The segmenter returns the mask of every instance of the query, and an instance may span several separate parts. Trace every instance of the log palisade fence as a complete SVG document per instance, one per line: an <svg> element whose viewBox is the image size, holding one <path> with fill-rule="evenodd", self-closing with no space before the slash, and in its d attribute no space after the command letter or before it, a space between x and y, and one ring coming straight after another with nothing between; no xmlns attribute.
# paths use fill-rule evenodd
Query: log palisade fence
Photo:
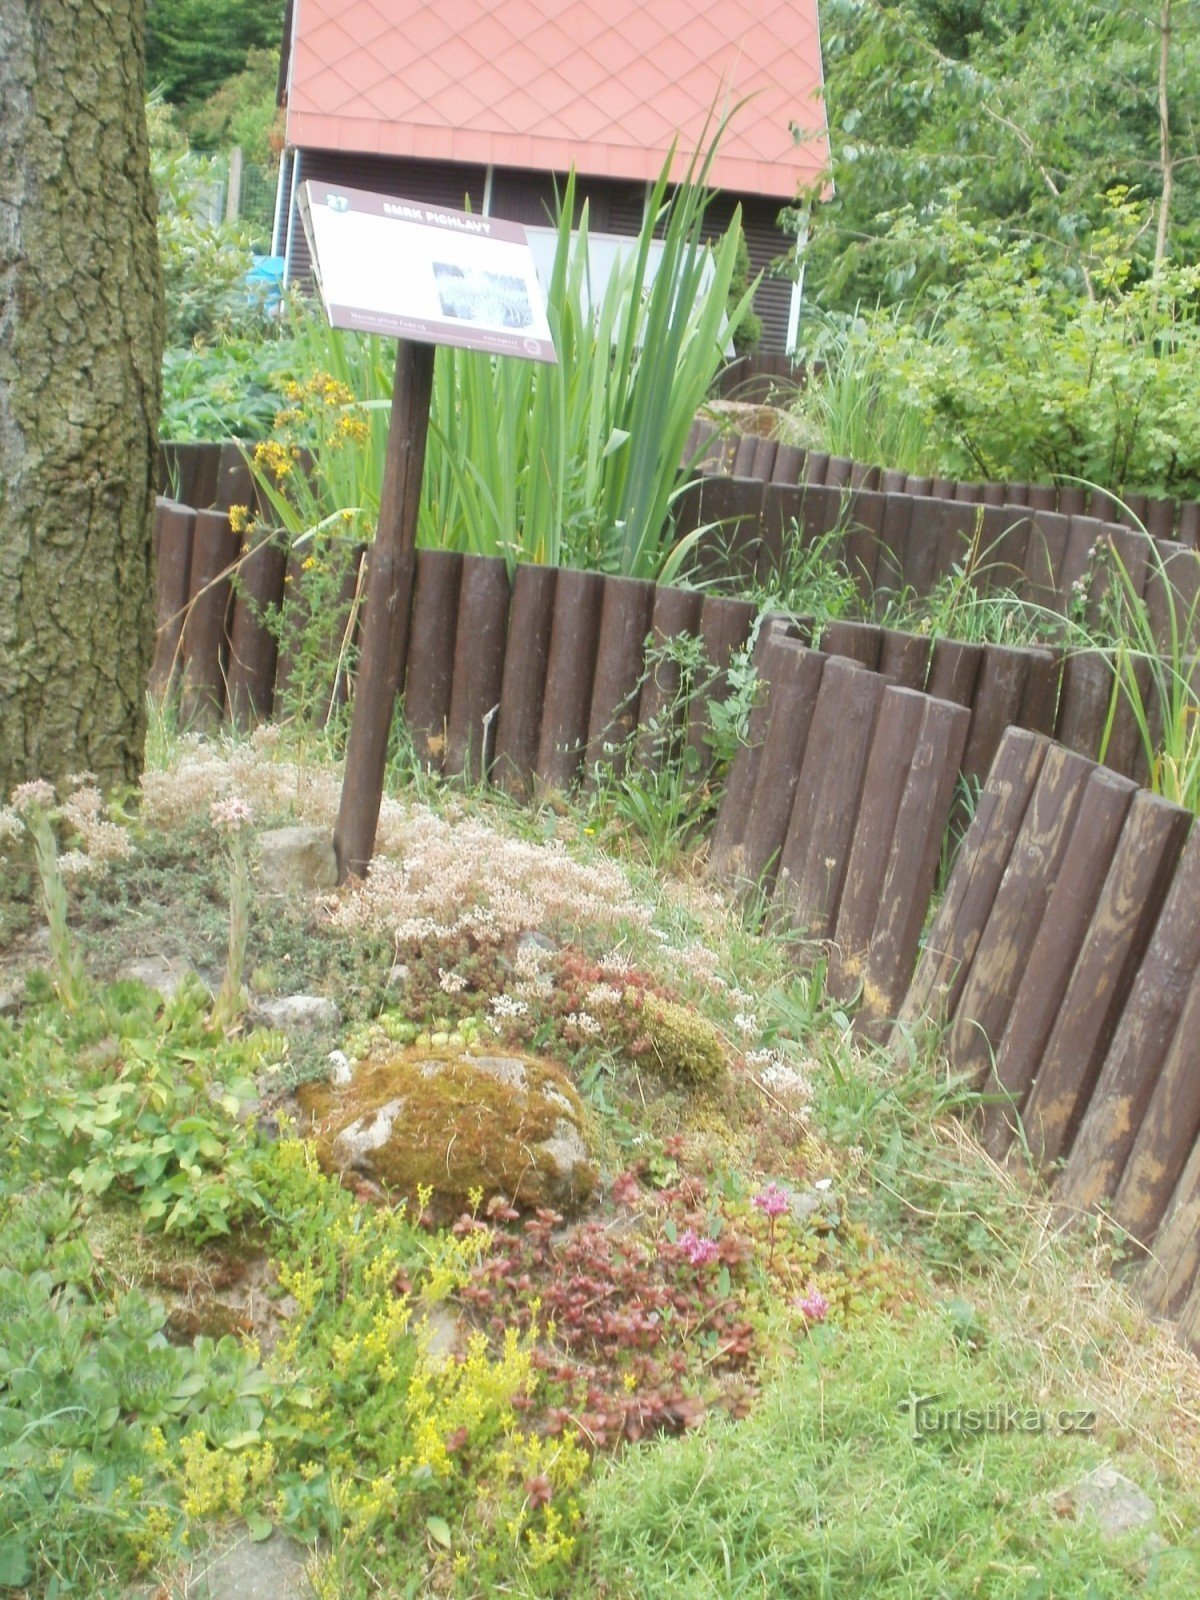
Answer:
<svg viewBox="0 0 1200 1600"><path fill-rule="evenodd" d="M930 1018L944 1024L951 1065L990 1092L979 1130L994 1156L1031 1161L1045 1174L1064 1217L1104 1205L1136 1243L1135 1282L1147 1305L1200 1348L1200 833L1189 814L1140 787L1144 762L1131 720L1119 718L1102 767L1097 761L1112 685L1104 657L933 640L871 624L831 623L821 631L716 593L560 569L419 550L403 692L406 722L418 756L445 774L487 778L521 797L587 782L596 761L652 769L670 738L690 744L706 777L708 702L727 691L726 667L751 638L762 690L720 798L710 849L711 871L763 905L771 925L808 957L824 951L833 993L857 1001L856 1027L897 1047ZM1172 610L1192 614L1200 587L1200 556L1175 541L1159 541L1160 568L1143 533L1077 513L976 505L901 492L708 476L687 492L684 524L722 523L700 559L759 571L782 556L785 538L836 538L868 601L905 584L925 594L979 532L994 549L984 577L1064 612L1076 584L1094 614L1108 577L1088 556L1098 542L1116 546L1165 644ZM174 499L158 501L158 690L177 682L189 718L244 726L267 716L291 669L260 616L306 575L282 541L234 533L228 506L253 498L239 452L167 448ZM961 804L961 775L981 781L980 798L923 944L947 824ZM354 615L354 573L329 621L330 695L340 692L333 665ZM686 701L675 653L660 647L680 635L698 639L703 665Z"/></svg>

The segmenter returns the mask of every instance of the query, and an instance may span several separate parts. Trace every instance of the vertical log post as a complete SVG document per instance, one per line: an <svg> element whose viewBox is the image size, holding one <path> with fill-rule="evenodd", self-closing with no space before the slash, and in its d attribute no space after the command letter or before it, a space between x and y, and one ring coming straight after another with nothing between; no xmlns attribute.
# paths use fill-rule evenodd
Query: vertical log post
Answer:
<svg viewBox="0 0 1200 1600"><path fill-rule="evenodd" d="M382 797L389 734L405 663L415 564L415 542L431 400L435 347L400 339L397 346L394 386L377 535L370 551L364 633L355 693L340 806L334 837L340 879L366 873L373 851Z"/></svg>

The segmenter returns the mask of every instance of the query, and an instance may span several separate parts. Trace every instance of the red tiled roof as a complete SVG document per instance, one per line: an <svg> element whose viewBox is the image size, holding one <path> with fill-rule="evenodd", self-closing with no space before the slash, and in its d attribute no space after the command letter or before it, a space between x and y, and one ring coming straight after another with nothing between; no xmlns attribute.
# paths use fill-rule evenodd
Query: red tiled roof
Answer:
<svg viewBox="0 0 1200 1600"><path fill-rule="evenodd" d="M828 164L816 0L709 0L704 7L678 0L296 0L297 20L291 55L287 137L294 146L558 171L574 166L581 172L641 181L657 177L675 133L680 135L679 177L713 107L750 96L725 135L710 178L713 185L737 192L790 198ZM803 129L797 143L790 125Z"/></svg>

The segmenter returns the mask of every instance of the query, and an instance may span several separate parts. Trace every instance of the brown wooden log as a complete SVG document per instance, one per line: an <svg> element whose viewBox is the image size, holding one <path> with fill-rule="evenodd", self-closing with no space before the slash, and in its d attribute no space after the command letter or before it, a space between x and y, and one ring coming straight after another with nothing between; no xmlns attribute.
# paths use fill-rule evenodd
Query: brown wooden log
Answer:
<svg viewBox="0 0 1200 1600"><path fill-rule="evenodd" d="M1113 702L1114 684L1111 658L1103 651L1072 651L1065 657L1058 717L1057 738L1067 747L1091 758L1097 758Z"/></svg>
<svg viewBox="0 0 1200 1600"><path fill-rule="evenodd" d="M804 450L796 446L780 444L777 450L771 473L771 483L785 485L795 485L799 483L803 471L805 456Z"/></svg>
<svg viewBox="0 0 1200 1600"><path fill-rule="evenodd" d="M542 792L567 792L573 786L582 764L586 744L604 584L601 574L565 568L559 574L556 591L534 786Z"/></svg>
<svg viewBox="0 0 1200 1600"><path fill-rule="evenodd" d="M769 483L765 487L762 501L760 531L754 571L756 576L763 579L784 569L789 548L799 540L800 519L802 514L803 490L797 485Z"/></svg>
<svg viewBox="0 0 1200 1600"><path fill-rule="evenodd" d="M1150 1314L1167 1318L1182 1318L1186 1304L1200 1295L1200 1141L1194 1141L1170 1200L1163 1220L1153 1239L1151 1252L1137 1267L1132 1277L1132 1285ZM1191 1336L1193 1343L1200 1337L1200 1318L1194 1306Z"/></svg>
<svg viewBox="0 0 1200 1600"><path fill-rule="evenodd" d="M646 639L650 633L656 586L647 580L608 576L604 586L595 671L589 715L585 770L590 776L598 766L608 766L619 776L625 771L630 745L638 725L638 707L645 670Z"/></svg>
<svg viewBox="0 0 1200 1600"><path fill-rule="evenodd" d="M1200 1134L1200 965L1199 957L1190 988L1111 1206L1114 1221L1134 1239L1148 1245L1155 1235Z"/></svg>
<svg viewBox="0 0 1200 1600"><path fill-rule="evenodd" d="M974 690L971 725L963 760L964 776L973 781L982 781L992 764L1006 729L1016 724L1029 672L1030 654L1021 649L990 644L985 646Z"/></svg>
<svg viewBox="0 0 1200 1600"><path fill-rule="evenodd" d="M377 534L368 559L366 612L339 814L333 835L341 877L365 874L373 856L394 706L404 678L415 570L415 543L433 378L434 347L398 340L392 402Z"/></svg>
<svg viewBox="0 0 1200 1600"><path fill-rule="evenodd" d="M900 687L917 690L924 690L930 664L931 642L928 636L884 628L877 670Z"/></svg>
<svg viewBox="0 0 1200 1600"><path fill-rule="evenodd" d="M776 880L772 918L778 927L802 939L825 939L831 934L835 924L879 708L886 681L845 659L831 657L825 664Z"/></svg>
<svg viewBox="0 0 1200 1600"><path fill-rule="evenodd" d="M410 643L404 686L404 714L416 760L439 772L443 769L447 752L450 710L453 690L459 601L465 558L460 552L421 549L417 552Z"/></svg>
<svg viewBox="0 0 1200 1600"><path fill-rule="evenodd" d="M703 596L699 591L659 585L656 591L651 624L651 642L647 652L648 674L639 699L639 730L635 751L636 763L643 768L657 771L674 750L678 730L685 720L681 699L681 671L678 663L670 658L668 648L670 641L698 633Z"/></svg>
<svg viewBox="0 0 1200 1600"><path fill-rule="evenodd" d="M913 972L926 913L934 888L969 724L967 709L924 696L920 729L907 763L907 771L869 933L863 942L871 902L866 894L856 897L866 913L860 925L849 918L844 930L840 916L835 942L846 964L856 946L866 951L862 975L862 999L855 1026L876 1039L882 1035L884 1023L895 1017ZM874 788L869 777L864 789L874 809ZM843 912L849 891L843 895Z"/></svg>
<svg viewBox="0 0 1200 1600"><path fill-rule="evenodd" d="M973 703L975 687L983 658L983 646L942 637L933 642L925 688L929 695L970 708Z"/></svg>
<svg viewBox="0 0 1200 1600"><path fill-rule="evenodd" d="M531 792L538 748L553 617L554 593L559 569L519 563L515 571L497 729L493 781L516 798L527 798Z"/></svg>
<svg viewBox="0 0 1200 1600"><path fill-rule="evenodd" d="M1019 1114L1038 1069L1085 940L1137 786L1102 767L1090 772L1041 922L1028 944L1008 1019L996 1048L988 1087L998 1099L983 1110L980 1134L989 1152L998 1159L1006 1152L1018 1127Z"/></svg>
<svg viewBox="0 0 1200 1600"><path fill-rule="evenodd" d="M877 541L878 545L874 578L875 612L881 615L893 597L899 595L904 586L904 578L914 501L909 495L890 494L885 496Z"/></svg>
<svg viewBox="0 0 1200 1600"><path fill-rule="evenodd" d="M838 998L848 1001L861 985L901 807L911 776L914 751L918 748L932 701L917 691L889 686L883 694L864 775L859 823L851 843L836 923L833 927L828 976L829 991ZM922 754L928 760L931 748L923 745ZM948 788L953 791L953 774ZM869 1014L876 1014L868 1002Z"/></svg>
<svg viewBox="0 0 1200 1600"><path fill-rule="evenodd" d="M735 653L747 643L756 615L756 608L751 602L716 596L706 596L701 605L699 628L702 664L689 704L688 715L687 747L697 783L706 781L713 767L714 755L707 736L710 728L710 707L727 699L730 689L726 674Z"/></svg>
<svg viewBox="0 0 1200 1600"><path fill-rule="evenodd" d="M181 669L180 645L189 595L190 568L195 511L191 508L159 497L156 503L155 521L156 583L156 631L154 656L148 684L154 693L162 694Z"/></svg>
<svg viewBox="0 0 1200 1600"><path fill-rule="evenodd" d="M227 626L232 599L230 570L238 556L241 537L232 530L227 511L206 510L197 512L194 525L189 580L189 599L182 639L182 661L181 717L184 725L211 726L221 717L225 698L225 672L228 641Z"/></svg>
<svg viewBox="0 0 1200 1600"><path fill-rule="evenodd" d="M446 773L475 781L487 778L495 737L495 722L499 711L511 589L507 566L504 558L469 555L464 557L458 600L453 676L449 713L445 767Z"/></svg>
<svg viewBox="0 0 1200 1600"><path fill-rule="evenodd" d="M960 992L948 1038L948 1053L954 1069L980 1086L990 1083L990 1065L1003 1036L1024 968L1024 960L1042 922L1058 870L1065 854L1087 781L1094 768L1083 758L1052 744L1045 756L1039 777L976 948L970 972Z"/></svg>
<svg viewBox="0 0 1200 1600"><path fill-rule="evenodd" d="M709 530L705 536L705 551L717 554L715 566L706 554L705 565L724 577L737 574L746 577L753 573L759 555L763 501L765 486L761 480L739 477L710 476L703 479L701 491L700 520Z"/></svg>
<svg viewBox="0 0 1200 1600"><path fill-rule="evenodd" d="M1094 911L1037 1067L1037 1074L1021 1111L1026 1140L1032 1159L1042 1168L1050 1167L1068 1153L1098 1077L1172 879L1191 820L1189 813L1143 790L1136 793L1100 889Z"/></svg>
<svg viewBox="0 0 1200 1600"><path fill-rule="evenodd" d="M1057 711L1063 667L1062 657L1047 649L1035 647L1027 649L1028 663L1026 679L1016 717L1016 724L1035 732L1053 735L1057 722Z"/></svg>
<svg viewBox="0 0 1200 1600"><path fill-rule="evenodd" d="M864 606L870 609L875 595L875 578L880 552L880 538L885 508L884 497L869 488L854 492L844 507L841 519L841 560L854 581ZM831 543L828 554L835 559L838 554L837 548Z"/></svg>
<svg viewBox="0 0 1200 1600"><path fill-rule="evenodd" d="M929 1018L939 1022L952 1016L971 970L977 949L1010 858L1050 742L1019 728L1008 729L980 796L929 934L915 976L902 1005L898 1021L902 1031ZM898 1045L903 1041L900 1033L894 1036Z"/></svg>
<svg viewBox="0 0 1200 1600"><path fill-rule="evenodd" d="M1194 829L1183 853L1063 1173L1055 1192L1056 1205L1065 1213L1089 1209L1114 1196L1166 1060L1200 962L1200 830Z"/></svg>
<svg viewBox="0 0 1200 1600"><path fill-rule="evenodd" d="M1072 519L1065 514L1042 511L1031 521L1027 547L1023 563L1024 579L1021 592L1030 604L1063 614L1067 611L1063 580Z"/></svg>
<svg viewBox="0 0 1200 1600"><path fill-rule="evenodd" d="M820 647L827 655L849 658L872 671L877 668L883 641L883 630L872 624L835 619L827 622L821 628Z"/></svg>
<svg viewBox="0 0 1200 1600"><path fill-rule="evenodd" d="M245 536L235 589L230 637L227 690L229 713L234 725L244 729L272 715L279 640L268 619L277 615L283 599L288 552L286 537L275 532L252 530Z"/></svg>
<svg viewBox="0 0 1200 1600"><path fill-rule="evenodd" d="M789 827L805 751L827 657L802 645L798 640L773 635L768 648L766 672L770 682L770 714L746 817L740 874L747 885L769 897L776 878L781 850Z"/></svg>
<svg viewBox="0 0 1200 1600"><path fill-rule="evenodd" d="M776 621L763 625L754 652L754 666L759 688L749 716L746 735L731 764L709 842L708 870L714 877L737 880L745 877L743 844L749 812L753 799L762 752L772 712L772 664L780 660L771 648L776 637L789 637L787 624Z"/></svg>

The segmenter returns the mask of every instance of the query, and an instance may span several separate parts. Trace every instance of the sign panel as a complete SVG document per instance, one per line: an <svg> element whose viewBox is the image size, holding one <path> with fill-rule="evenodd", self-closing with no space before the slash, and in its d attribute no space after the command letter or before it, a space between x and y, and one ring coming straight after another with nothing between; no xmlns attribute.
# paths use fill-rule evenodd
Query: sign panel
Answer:
<svg viewBox="0 0 1200 1600"><path fill-rule="evenodd" d="M301 184L300 209L309 242L316 281L332 326L554 363L556 358L534 262L522 226L503 220L310 180Z"/></svg>

